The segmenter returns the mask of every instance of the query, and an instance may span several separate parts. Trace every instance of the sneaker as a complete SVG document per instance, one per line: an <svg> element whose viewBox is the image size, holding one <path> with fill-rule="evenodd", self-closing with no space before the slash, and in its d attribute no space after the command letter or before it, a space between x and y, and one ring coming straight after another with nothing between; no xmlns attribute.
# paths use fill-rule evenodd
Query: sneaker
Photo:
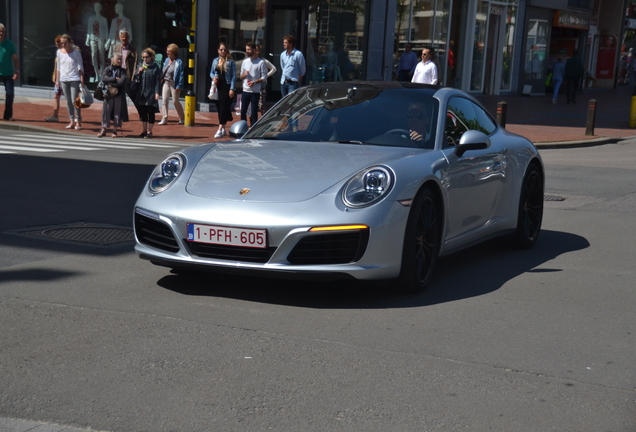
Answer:
<svg viewBox="0 0 636 432"><path fill-rule="evenodd" d="M151 132L147 132L149 133L146 133L145 137L143 137L149 139L153 137L153 134Z"/></svg>
<svg viewBox="0 0 636 432"><path fill-rule="evenodd" d="M184 121L183 120L179 120L178 125L184 125Z"/></svg>
<svg viewBox="0 0 636 432"><path fill-rule="evenodd" d="M59 121L58 117L53 116L49 116L51 117L45 119L46 122L59 122Z"/></svg>
<svg viewBox="0 0 636 432"><path fill-rule="evenodd" d="M139 138L145 138L147 136L147 132L142 132L139 136Z"/></svg>
<svg viewBox="0 0 636 432"><path fill-rule="evenodd" d="M157 124L162 125L167 125L168 123L167 119L163 118L165 119L163 119Z"/></svg>
<svg viewBox="0 0 636 432"><path fill-rule="evenodd" d="M555 104L558 102L555 100L553 100L552 103Z"/></svg>
<svg viewBox="0 0 636 432"><path fill-rule="evenodd" d="M223 130L218 130L214 136L214 138L221 138L225 135Z"/></svg>

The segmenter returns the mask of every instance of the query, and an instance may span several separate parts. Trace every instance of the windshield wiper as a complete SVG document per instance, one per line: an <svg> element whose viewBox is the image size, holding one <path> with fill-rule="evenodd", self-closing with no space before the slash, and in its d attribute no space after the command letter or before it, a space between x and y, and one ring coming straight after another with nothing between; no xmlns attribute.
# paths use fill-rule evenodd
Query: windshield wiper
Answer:
<svg viewBox="0 0 636 432"><path fill-rule="evenodd" d="M360 141L350 140L339 140L338 143L349 144L354 144L363 145L364 143Z"/></svg>

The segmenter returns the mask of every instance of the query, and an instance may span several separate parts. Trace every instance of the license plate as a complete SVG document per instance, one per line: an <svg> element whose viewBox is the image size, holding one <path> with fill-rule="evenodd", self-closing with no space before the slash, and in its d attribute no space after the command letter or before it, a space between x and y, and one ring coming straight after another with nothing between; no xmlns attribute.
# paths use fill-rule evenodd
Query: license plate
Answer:
<svg viewBox="0 0 636 432"><path fill-rule="evenodd" d="M214 244L260 248L267 248L267 230L263 229L253 229L221 226L187 223L187 241Z"/></svg>

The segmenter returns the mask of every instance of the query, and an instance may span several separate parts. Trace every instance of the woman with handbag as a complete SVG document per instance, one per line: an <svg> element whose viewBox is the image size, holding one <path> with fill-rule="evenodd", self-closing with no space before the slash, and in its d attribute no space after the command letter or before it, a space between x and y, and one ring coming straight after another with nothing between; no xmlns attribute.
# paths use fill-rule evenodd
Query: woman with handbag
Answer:
<svg viewBox="0 0 636 432"><path fill-rule="evenodd" d="M213 60L210 75L218 93L218 100L215 101L219 118L219 128L213 138L220 138L226 136L225 126L227 122L232 120L231 107L232 100L235 92L236 66L225 43L221 42L218 49L219 56Z"/></svg>
<svg viewBox="0 0 636 432"><path fill-rule="evenodd" d="M162 119L158 125L168 125L168 119L169 103L171 97L179 118L179 125L184 124L184 112L183 107L180 101L180 93L184 86L184 69L182 60L178 58L179 50L177 44L169 44L166 50L167 56L163 64L162 77Z"/></svg>
<svg viewBox="0 0 636 432"><path fill-rule="evenodd" d="M111 61L111 65L105 68L102 75L102 81L107 87L107 92L104 96L104 101L102 107L102 119L101 124L102 128L97 136L102 137L106 134L106 130L110 127L111 119L113 122L113 130L112 137L117 138L117 129L122 127L122 122L128 120L125 86L128 80L126 69L122 68L122 55L119 53L114 53Z"/></svg>
<svg viewBox="0 0 636 432"><path fill-rule="evenodd" d="M60 37L60 48L57 52L56 86L62 88L63 93L66 97L67 107L70 123L66 128L69 129L74 128L77 130L81 130L81 109L75 107L74 103L80 92L80 85L84 86L84 71L83 62L80 50L75 47L70 36L65 34Z"/></svg>
<svg viewBox="0 0 636 432"><path fill-rule="evenodd" d="M143 126L143 130L139 137L144 138L152 138L152 132L155 122L155 114L159 112L159 105L158 101L160 97L161 87L161 72L155 61L155 51L150 48L147 48L142 51L142 65L139 67L135 78L138 84L137 96L135 104L140 116Z"/></svg>

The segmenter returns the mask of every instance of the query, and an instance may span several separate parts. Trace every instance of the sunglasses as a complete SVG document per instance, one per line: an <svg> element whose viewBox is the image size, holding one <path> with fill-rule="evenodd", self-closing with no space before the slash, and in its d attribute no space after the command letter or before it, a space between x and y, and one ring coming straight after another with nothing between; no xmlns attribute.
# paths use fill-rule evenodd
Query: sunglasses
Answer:
<svg viewBox="0 0 636 432"><path fill-rule="evenodd" d="M413 119L417 120L421 120L425 117L424 116L423 112L419 111L412 111L407 114L407 119L409 120L413 120Z"/></svg>
<svg viewBox="0 0 636 432"><path fill-rule="evenodd" d="M142 58L146 59L147 58L153 58L150 56L143 56L142 54Z"/></svg>

